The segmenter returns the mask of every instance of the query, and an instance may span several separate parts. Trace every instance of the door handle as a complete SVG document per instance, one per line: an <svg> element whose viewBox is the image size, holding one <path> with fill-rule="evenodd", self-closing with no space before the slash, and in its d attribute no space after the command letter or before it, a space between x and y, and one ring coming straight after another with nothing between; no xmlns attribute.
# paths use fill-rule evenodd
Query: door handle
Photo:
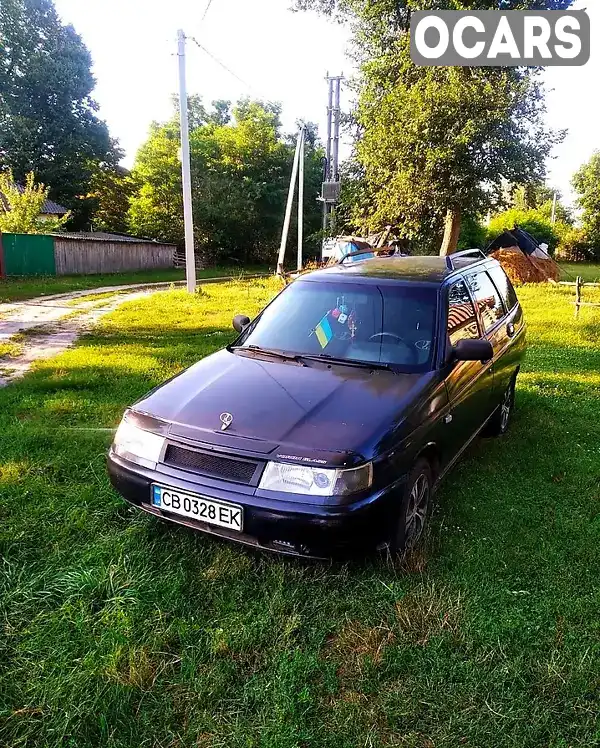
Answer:
<svg viewBox="0 0 600 748"><path fill-rule="evenodd" d="M509 337L512 337L515 333L515 327L513 323L509 322L506 327L506 331Z"/></svg>

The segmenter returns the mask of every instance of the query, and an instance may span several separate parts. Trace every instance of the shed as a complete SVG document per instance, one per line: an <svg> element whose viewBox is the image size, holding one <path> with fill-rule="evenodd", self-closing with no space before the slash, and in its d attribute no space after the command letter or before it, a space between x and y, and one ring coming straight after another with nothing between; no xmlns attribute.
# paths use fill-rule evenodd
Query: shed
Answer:
<svg viewBox="0 0 600 748"><path fill-rule="evenodd" d="M54 250L57 275L105 273L116 273L126 271L167 268L173 267L176 245L161 243L153 240L103 232L84 232L80 233L54 233Z"/></svg>
<svg viewBox="0 0 600 748"><path fill-rule="evenodd" d="M173 268L176 245L130 236L100 232L81 232L77 233L55 233L42 235L0 234L0 266L6 275L82 275L115 273L142 270Z"/></svg>

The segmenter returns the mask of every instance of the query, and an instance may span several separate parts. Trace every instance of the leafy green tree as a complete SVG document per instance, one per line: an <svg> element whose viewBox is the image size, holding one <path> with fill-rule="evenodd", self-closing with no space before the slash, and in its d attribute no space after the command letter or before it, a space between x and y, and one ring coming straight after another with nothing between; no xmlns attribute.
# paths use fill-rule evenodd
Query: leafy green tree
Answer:
<svg viewBox="0 0 600 748"><path fill-rule="evenodd" d="M519 186L512 189L509 202L511 207L526 211L529 210L537 210L547 219L551 220L553 211L554 197L556 193L556 207L555 216L556 220L569 225L573 223L573 217L570 209L563 204L562 199L562 194L559 190L555 190L542 183L535 183Z"/></svg>
<svg viewBox="0 0 600 748"><path fill-rule="evenodd" d="M184 235L181 166L179 158L179 127L175 120L165 124L151 123L149 138L138 150L132 174L138 188L131 199L128 215L128 225L132 233L169 242L182 243Z"/></svg>
<svg viewBox="0 0 600 748"><path fill-rule="evenodd" d="M572 180L572 184L578 195L578 204L583 209L582 220L582 225L593 250L594 256L600 257L600 151L596 151L588 162L577 171Z"/></svg>
<svg viewBox="0 0 600 748"><path fill-rule="evenodd" d="M214 111L206 112L198 99L192 102L195 127L191 128L190 139L193 207L197 253L207 262L273 259L280 235L295 144L295 139L281 136L279 106L243 99L230 111L226 102L214 102ZM132 175L138 186L129 211L130 228L133 232L160 239L181 243L183 239L181 184L181 167L178 156L179 142L178 113L169 123L153 125L149 138L138 153ZM317 232L320 224L319 209L316 199L320 189L322 152L316 138L316 128L310 124L307 128L306 167L306 202L305 219L307 236Z"/></svg>
<svg viewBox="0 0 600 748"><path fill-rule="evenodd" d="M537 71L531 68L416 67L410 59L409 23L412 9L498 9L497 0L431 2L426 0L297 0L298 9L316 8L350 22L353 31L355 56L360 67L357 80L358 102L354 115L357 127L356 157L364 173L363 193L354 218L370 230L392 223L404 236L417 237L424 232L433 237L444 220L442 255L456 250L462 214L480 214L497 205L505 182L525 184L543 175L545 158L562 135L550 132L543 127L544 98ZM565 9L573 0L505 0L502 9Z"/></svg>
<svg viewBox="0 0 600 748"><path fill-rule="evenodd" d="M62 217L42 217L43 206L49 195L49 189L42 184L36 184L33 171L26 175L23 188L19 189L15 183L12 172L8 170L0 173L0 232L30 234L48 233L60 230L70 218L69 213Z"/></svg>
<svg viewBox="0 0 600 748"><path fill-rule="evenodd" d="M70 25L62 25L51 0L1 0L0 6L0 165L12 168L16 180L24 181L26 174L33 170L44 183L51 185L50 197L75 210L75 221L85 222L87 205L77 197L86 194L95 164L117 164L121 154L110 137L105 123L97 117L97 105L91 94L95 84L91 69L91 57L80 37Z"/></svg>
<svg viewBox="0 0 600 748"><path fill-rule="evenodd" d="M124 233L128 232L128 213L131 199L136 192L136 185L128 170L121 167L108 167L104 166L94 170L91 177L90 190L86 197L91 209L91 221L90 228L96 231L102 231Z"/></svg>

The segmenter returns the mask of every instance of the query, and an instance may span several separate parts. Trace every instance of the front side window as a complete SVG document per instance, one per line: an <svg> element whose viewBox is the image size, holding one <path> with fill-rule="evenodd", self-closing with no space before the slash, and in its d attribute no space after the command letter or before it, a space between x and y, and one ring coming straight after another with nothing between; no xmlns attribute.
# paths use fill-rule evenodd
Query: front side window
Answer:
<svg viewBox="0 0 600 748"><path fill-rule="evenodd" d="M511 310L517 305L518 301L517 295L511 282L504 270L500 267L494 267L488 271L505 304L507 310Z"/></svg>
<svg viewBox="0 0 600 748"><path fill-rule="evenodd" d="M496 288L488 275L484 270L467 277L467 281L474 297L486 332L490 329L504 316L505 312L502 300Z"/></svg>
<svg viewBox="0 0 600 748"><path fill-rule="evenodd" d="M480 337L475 309L474 307L465 282L461 280L454 284L449 291L449 298L447 332L451 346L455 346L461 339L476 339Z"/></svg>
<svg viewBox="0 0 600 748"><path fill-rule="evenodd" d="M321 355L353 361L391 364L406 372L428 371L431 367L437 307L437 291L436 287L414 286L407 284L381 285L304 281L300 280L293 283L269 306L241 338L238 344L244 347L254 346L290 353L316 356Z"/></svg>

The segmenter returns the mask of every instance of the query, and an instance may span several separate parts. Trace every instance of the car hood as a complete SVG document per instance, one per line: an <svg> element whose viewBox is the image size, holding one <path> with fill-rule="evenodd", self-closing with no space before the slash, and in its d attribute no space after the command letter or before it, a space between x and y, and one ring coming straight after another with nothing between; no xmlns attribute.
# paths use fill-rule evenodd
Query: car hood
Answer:
<svg viewBox="0 0 600 748"><path fill-rule="evenodd" d="M269 358L237 354L224 350L206 358L155 390L135 405L134 409L171 422L170 433L183 439L265 454L275 453L280 457L294 460L347 464L374 457L381 440L398 426L408 403L412 401L427 375L401 374L388 371L310 362L305 366ZM227 430L222 431L222 413L230 413L234 418Z"/></svg>

